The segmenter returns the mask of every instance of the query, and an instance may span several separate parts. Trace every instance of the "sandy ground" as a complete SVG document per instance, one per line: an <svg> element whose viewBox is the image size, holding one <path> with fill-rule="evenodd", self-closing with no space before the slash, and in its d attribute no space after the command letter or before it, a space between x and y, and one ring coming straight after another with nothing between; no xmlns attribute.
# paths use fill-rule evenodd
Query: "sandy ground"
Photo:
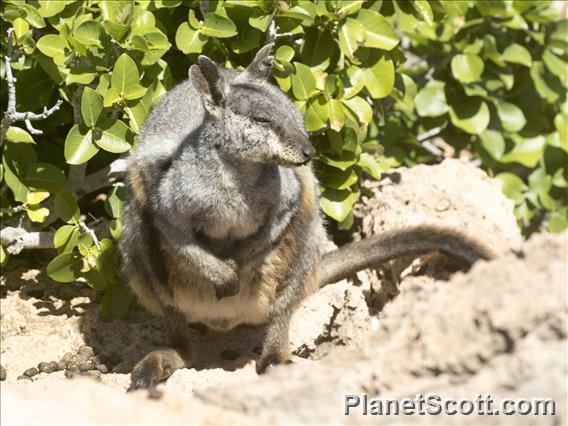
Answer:
<svg viewBox="0 0 568 426"><path fill-rule="evenodd" d="M462 229L490 244L502 257L490 262L479 262L467 273L450 274L451 264L439 255L397 261L378 270L359 273L354 281L331 284L306 300L294 317L290 334L296 362L259 377L253 372L264 332L261 328L241 327L224 335L196 326L187 326L199 354L195 368L179 370L159 388L163 395L159 400L149 399L147 393L125 394L131 366L151 350L166 343L162 322L142 311L133 311L125 318L108 324L101 321L98 314L98 294L80 283L60 284L48 280L42 261L12 259L2 274L0 290L1 345L0 362L7 376L1 383L2 424L154 424L379 423L440 422L439 416L394 417L344 416L344 393L366 393L372 396L403 397L436 392L447 398L472 397L485 392L497 397L549 397L557 400L557 416L445 417L443 423L566 424L566 236L538 236L522 246L510 203L501 193L497 184L476 168L449 159L440 165L398 169L385 180L366 184L373 197L364 197L357 207L359 238L413 223L440 223ZM39 363L54 361L65 367L62 358L74 364L66 371L32 373ZM68 373L82 366L90 377Z"/></svg>

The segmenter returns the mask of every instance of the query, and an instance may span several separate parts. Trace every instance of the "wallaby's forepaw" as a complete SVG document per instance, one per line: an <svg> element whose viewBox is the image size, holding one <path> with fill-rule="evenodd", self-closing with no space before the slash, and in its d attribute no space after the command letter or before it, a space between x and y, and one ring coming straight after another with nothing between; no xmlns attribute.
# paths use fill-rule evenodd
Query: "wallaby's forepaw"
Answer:
<svg viewBox="0 0 568 426"><path fill-rule="evenodd" d="M261 356L260 360L256 363L256 372L260 375L265 373L273 368L278 365L283 364L288 364L292 363L292 362L289 356L280 352L270 353Z"/></svg>
<svg viewBox="0 0 568 426"><path fill-rule="evenodd" d="M233 282L225 283L221 285L215 287L215 291L217 300L220 300L224 298L236 295L240 290L240 286L238 280Z"/></svg>
<svg viewBox="0 0 568 426"><path fill-rule="evenodd" d="M173 349L160 349L150 353L139 362L134 368L131 374L131 382L128 391L152 388L158 383L170 377L174 371L184 366L184 362L179 354Z"/></svg>

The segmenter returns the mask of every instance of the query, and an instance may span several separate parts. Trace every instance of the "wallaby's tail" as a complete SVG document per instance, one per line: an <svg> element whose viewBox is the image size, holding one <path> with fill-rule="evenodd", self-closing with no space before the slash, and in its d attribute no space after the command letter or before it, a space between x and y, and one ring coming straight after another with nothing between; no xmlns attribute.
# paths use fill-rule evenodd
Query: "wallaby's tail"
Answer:
<svg viewBox="0 0 568 426"><path fill-rule="evenodd" d="M492 250L482 243L467 236L459 231L435 226L423 225L404 229L387 232L379 236L347 244L332 252L324 254L322 259L320 287L344 279L358 271L372 267L376 267L385 262L406 255L418 255L437 250L456 259L463 261L469 265L480 259L489 259L495 256Z"/></svg>

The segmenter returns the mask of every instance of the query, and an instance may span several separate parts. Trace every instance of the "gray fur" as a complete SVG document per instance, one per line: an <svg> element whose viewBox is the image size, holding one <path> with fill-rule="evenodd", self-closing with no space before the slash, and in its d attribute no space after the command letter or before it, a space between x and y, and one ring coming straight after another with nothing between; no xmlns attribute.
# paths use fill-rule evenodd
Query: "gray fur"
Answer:
<svg viewBox="0 0 568 426"><path fill-rule="evenodd" d="M317 288L320 270L321 248L325 233L317 202L319 188L308 163L314 154L299 112L282 91L267 82L273 60L269 46L260 50L254 60L244 72L221 69L206 57L200 56L197 64L190 67L189 78L171 91L149 115L141 132L141 139L129 162L129 186L131 193L123 215L123 233L120 244L125 274L143 306L155 314L164 316L170 327L172 349L154 351L142 359L133 371L131 388L148 387L169 376L175 369L192 364L191 345L183 336L184 323L200 322L217 329L226 330L241 324L268 324L264 348L257 366L259 373L274 364L289 360L288 333L290 317L302 298ZM464 256L469 261L484 257L482 249L455 233L422 227L417 233L402 231L365 243L358 243L328 256L323 269L323 282L342 278L356 269L369 266L408 252L412 253L441 248L450 253L459 252L462 246L476 246ZM434 235L432 243L412 244L416 236L427 241Z"/></svg>

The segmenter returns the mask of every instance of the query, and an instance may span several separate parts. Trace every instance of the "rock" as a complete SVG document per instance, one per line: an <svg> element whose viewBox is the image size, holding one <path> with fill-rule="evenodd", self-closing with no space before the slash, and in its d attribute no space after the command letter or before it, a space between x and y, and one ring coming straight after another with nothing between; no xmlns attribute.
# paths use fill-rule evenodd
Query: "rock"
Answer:
<svg viewBox="0 0 568 426"><path fill-rule="evenodd" d="M78 365L78 367L81 372L85 372L91 370L93 370L95 367L93 363L91 362L83 362Z"/></svg>
<svg viewBox="0 0 568 426"><path fill-rule="evenodd" d="M78 351L78 355L82 361L86 361L91 359L94 355L94 349L91 347L87 345L82 345L79 349Z"/></svg>
<svg viewBox="0 0 568 426"><path fill-rule="evenodd" d="M96 364L95 367L97 370L104 374L109 372L109 368L106 365L102 364Z"/></svg>
<svg viewBox="0 0 568 426"><path fill-rule="evenodd" d="M39 372L37 368L33 367L32 368L28 368L24 373L24 376L31 377L32 377L38 374Z"/></svg>
<svg viewBox="0 0 568 426"><path fill-rule="evenodd" d="M0 366L0 381L2 381L6 380L7 376L7 373L4 367L2 366Z"/></svg>

